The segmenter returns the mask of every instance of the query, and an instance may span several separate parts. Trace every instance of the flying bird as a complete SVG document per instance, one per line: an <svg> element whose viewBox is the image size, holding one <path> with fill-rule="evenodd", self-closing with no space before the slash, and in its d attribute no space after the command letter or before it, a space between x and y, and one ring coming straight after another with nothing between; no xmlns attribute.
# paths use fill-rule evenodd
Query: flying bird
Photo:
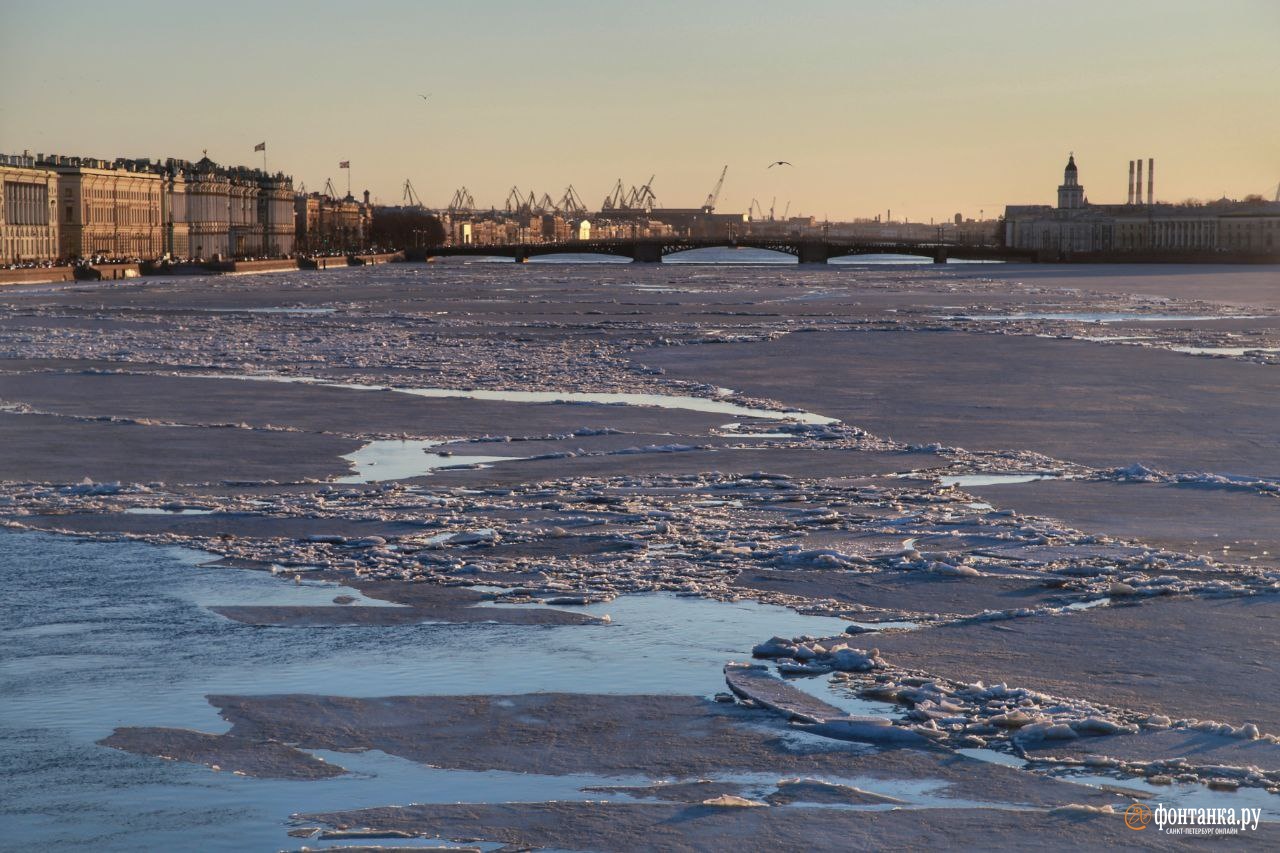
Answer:
<svg viewBox="0 0 1280 853"><path fill-rule="evenodd" d="M793 164L787 161L778 160L770 164L767 168L772 168L775 166L779 166L783 165L788 166L793 166Z"/></svg>
<svg viewBox="0 0 1280 853"><path fill-rule="evenodd" d="M424 100L428 100L431 96L432 93L429 93L425 94L419 94L419 97L423 99Z"/></svg>

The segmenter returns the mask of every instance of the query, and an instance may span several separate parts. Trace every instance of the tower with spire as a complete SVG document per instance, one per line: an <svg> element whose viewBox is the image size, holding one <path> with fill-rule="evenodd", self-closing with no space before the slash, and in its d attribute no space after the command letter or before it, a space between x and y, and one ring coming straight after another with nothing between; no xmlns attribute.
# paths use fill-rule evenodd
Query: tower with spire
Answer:
<svg viewBox="0 0 1280 853"><path fill-rule="evenodd" d="M1064 183L1058 187L1058 209L1077 209L1085 206L1084 188L1079 184L1077 167L1074 161L1073 151L1069 156L1068 162L1064 171Z"/></svg>

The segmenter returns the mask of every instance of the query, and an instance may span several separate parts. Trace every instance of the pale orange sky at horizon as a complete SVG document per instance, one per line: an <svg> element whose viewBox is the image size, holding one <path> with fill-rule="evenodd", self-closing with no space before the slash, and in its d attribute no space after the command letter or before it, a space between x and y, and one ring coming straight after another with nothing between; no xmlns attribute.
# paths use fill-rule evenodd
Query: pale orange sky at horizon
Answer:
<svg viewBox="0 0 1280 853"><path fill-rule="evenodd" d="M628 186L650 179L662 207L697 207L729 164L719 210L745 212L753 197L766 209L837 219L891 214L921 220L999 215L1005 204L1052 203L1069 150L1074 152L1088 196L1093 202L1124 202L1129 159L1157 159L1156 196L1162 201L1275 193L1280 177L1280 4L1270 0L1135 2L819 2L787 7L757 2L645 3L582 2L441 4L396 0L255 3L233 0L216 7L128 0L104 6L71 0L6 5L0 34L0 152L200 158L202 149L222 164L262 165L252 146L267 140L268 164L316 191L328 178L345 191L339 160L351 160L352 190L370 189L383 203L398 203L407 177L430 206L444 206L456 188L466 184L480 205L501 207L511 187L559 198L570 183L594 209L620 176ZM781 158L795 167L765 168Z"/></svg>

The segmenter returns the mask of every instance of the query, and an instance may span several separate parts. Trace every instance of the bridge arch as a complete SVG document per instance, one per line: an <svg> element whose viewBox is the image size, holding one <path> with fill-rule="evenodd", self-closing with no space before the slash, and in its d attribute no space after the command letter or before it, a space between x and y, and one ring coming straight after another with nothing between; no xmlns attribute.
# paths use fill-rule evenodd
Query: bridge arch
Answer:
<svg viewBox="0 0 1280 853"><path fill-rule="evenodd" d="M635 262L632 257L621 252L610 252L594 250L575 251L566 249L560 249L555 251L539 252L532 252L527 255L529 261L541 263L580 263L625 264Z"/></svg>
<svg viewBox="0 0 1280 853"><path fill-rule="evenodd" d="M551 262L556 258L590 260L598 259L602 262L634 261L634 256L625 246L589 241L583 241L575 244L556 243L548 244L529 244L518 247L523 250L523 257L527 259L536 258Z"/></svg>
<svg viewBox="0 0 1280 853"><path fill-rule="evenodd" d="M836 247L828 258L828 262L849 264L866 263L890 265L897 263L902 264L917 264L938 262L938 249L932 248L873 249L853 248L846 251L844 247Z"/></svg>
<svg viewBox="0 0 1280 853"><path fill-rule="evenodd" d="M780 246L735 245L726 242L718 244L674 244L663 247L662 257L665 262L678 263L762 264L785 265L798 263L797 251Z"/></svg>

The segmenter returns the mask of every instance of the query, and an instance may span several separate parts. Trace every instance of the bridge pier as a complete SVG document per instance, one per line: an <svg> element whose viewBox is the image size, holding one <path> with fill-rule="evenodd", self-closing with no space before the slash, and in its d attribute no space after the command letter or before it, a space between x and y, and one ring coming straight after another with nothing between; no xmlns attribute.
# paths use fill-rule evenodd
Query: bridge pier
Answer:
<svg viewBox="0 0 1280 853"><path fill-rule="evenodd" d="M662 263L662 249L660 245L644 243L637 243L631 255L634 263Z"/></svg>
<svg viewBox="0 0 1280 853"><path fill-rule="evenodd" d="M799 264L825 264L829 261L827 244L818 242L801 242L796 245Z"/></svg>
<svg viewBox="0 0 1280 853"><path fill-rule="evenodd" d="M936 264L946 264L948 259L947 250L945 247L938 247L933 254L933 262Z"/></svg>

